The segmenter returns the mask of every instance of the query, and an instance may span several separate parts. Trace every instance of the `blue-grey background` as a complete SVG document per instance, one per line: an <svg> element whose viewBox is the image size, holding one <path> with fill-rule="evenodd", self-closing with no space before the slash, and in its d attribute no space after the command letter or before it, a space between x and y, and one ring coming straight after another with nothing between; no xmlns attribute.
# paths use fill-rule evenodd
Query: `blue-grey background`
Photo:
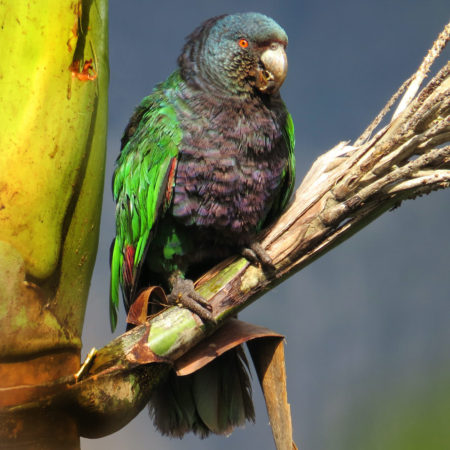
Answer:
<svg viewBox="0 0 450 450"><path fill-rule="evenodd" d="M289 401L291 405L295 440L302 449L450 448L450 435L442 421L449 418L450 347L449 218L450 191L442 191L404 204L398 209L387 214L246 309L241 317L245 320L264 325L285 334ZM282 93L296 124L298 182L316 158L341 140L356 139L401 83L415 71L432 42L450 17L448 0L309 1L225 0L166 1L110 0L110 108L107 168L99 250L85 322L83 355L93 346L101 347L111 340L108 315L109 247L114 231L114 208L111 197L110 181L122 131L139 100L173 70L185 37L204 19L225 12L258 11L271 16L283 26L289 35L289 72ZM202 441L191 435L180 441L161 437L153 428L146 410L121 431L100 440L82 440L82 449L274 449L263 400L255 379L256 424L238 430L229 437L214 437ZM123 331L125 318L122 310L115 336ZM415 445L401 444L406 435Z"/></svg>

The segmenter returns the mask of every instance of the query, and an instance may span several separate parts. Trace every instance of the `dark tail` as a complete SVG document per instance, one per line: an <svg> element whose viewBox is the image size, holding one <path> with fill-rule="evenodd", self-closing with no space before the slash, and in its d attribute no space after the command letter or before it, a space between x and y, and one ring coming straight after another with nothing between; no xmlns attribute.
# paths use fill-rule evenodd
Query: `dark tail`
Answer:
<svg viewBox="0 0 450 450"><path fill-rule="evenodd" d="M244 425L247 420L255 421L255 416L251 393L248 363L241 346L225 353L192 375L184 376L177 376L173 370L166 381L156 389L149 403L150 414L155 425L163 434L180 438L190 430L202 438L206 437L211 433L229 435L235 427Z"/></svg>

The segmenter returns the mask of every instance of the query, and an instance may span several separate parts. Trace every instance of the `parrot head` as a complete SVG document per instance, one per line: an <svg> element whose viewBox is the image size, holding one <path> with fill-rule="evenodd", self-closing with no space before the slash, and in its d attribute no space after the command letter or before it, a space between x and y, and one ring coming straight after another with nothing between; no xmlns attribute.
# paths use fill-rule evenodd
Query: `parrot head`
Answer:
<svg viewBox="0 0 450 450"><path fill-rule="evenodd" d="M285 50L288 42L287 34L275 21L264 15L257 13L241 13L215 17L206 21L189 36L178 61L180 66L183 78L188 82L204 89L226 94L237 95L251 94L257 91L264 94L273 94L278 92L286 77L288 64Z"/></svg>

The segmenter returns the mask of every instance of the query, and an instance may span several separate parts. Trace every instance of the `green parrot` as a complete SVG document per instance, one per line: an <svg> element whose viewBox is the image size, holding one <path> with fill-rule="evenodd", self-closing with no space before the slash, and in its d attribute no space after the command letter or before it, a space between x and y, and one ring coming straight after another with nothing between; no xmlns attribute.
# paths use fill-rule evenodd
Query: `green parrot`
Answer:
<svg viewBox="0 0 450 450"><path fill-rule="evenodd" d="M242 13L215 17L204 22L188 38L179 57L177 70L145 97L135 111L125 130L113 180L113 193L116 204L116 236L112 244L110 313L112 328L116 327L120 285L127 312L142 288L157 284L165 289L170 303L180 303L205 320L214 320L210 306L195 290L192 280L227 256L240 253L252 261L270 267L271 259L255 241L257 233L277 218L287 205L294 185L295 170L293 121L278 92L287 74L287 35L275 21L259 13ZM177 377L173 373L151 399L150 408L155 424L163 433L179 437L192 430L203 438L210 433L229 434L234 427L254 417L245 357L242 349L223 355L190 377Z"/></svg>

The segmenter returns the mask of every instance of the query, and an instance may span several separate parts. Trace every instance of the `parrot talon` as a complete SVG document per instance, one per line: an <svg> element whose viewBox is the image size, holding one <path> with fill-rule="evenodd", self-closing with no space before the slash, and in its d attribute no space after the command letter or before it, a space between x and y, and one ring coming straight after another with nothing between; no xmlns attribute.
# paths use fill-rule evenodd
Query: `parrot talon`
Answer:
<svg viewBox="0 0 450 450"><path fill-rule="evenodd" d="M275 266L271 257L261 245L257 242L252 242L249 247L245 247L241 249L240 254L254 264L259 264L265 269L275 270Z"/></svg>
<svg viewBox="0 0 450 450"><path fill-rule="evenodd" d="M169 304L181 306L186 308L197 315L202 319L208 321L214 321L211 304L198 293L195 290L192 280L184 279L178 275L172 279L172 291L167 298Z"/></svg>

